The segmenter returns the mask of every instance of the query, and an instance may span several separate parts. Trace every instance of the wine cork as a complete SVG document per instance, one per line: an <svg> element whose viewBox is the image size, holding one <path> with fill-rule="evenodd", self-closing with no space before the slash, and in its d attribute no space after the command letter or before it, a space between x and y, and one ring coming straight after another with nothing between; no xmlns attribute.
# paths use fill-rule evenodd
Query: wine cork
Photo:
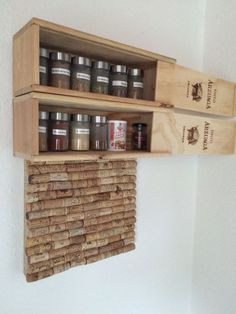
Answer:
<svg viewBox="0 0 236 314"><path fill-rule="evenodd" d="M81 265L85 265L86 263L86 259L84 258L80 258L82 259L78 259L70 262L71 267L80 266Z"/></svg>
<svg viewBox="0 0 236 314"><path fill-rule="evenodd" d="M56 241L66 239L70 238L69 237L69 233L68 231L65 231L61 232L55 233L51 235L52 241Z"/></svg>
<svg viewBox="0 0 236 314"><path fill-rule="evenodd" d="M52 248L52 244L50 243L46 243L44 244L40 244L40 245L28 248L26 248L26 255L29 256L40 254L47 252L49 252Z"/></svg>
<svg viewBox="0 0 236 314"><path fill-rule="evenodd" d="M28 258L29 264L31 264L43 261L49 260L49 253L47 252L45 252L40 254L29 256Z"/></svg>
<svg viewBox="0 0 236 314"><path fill-rule="evenodd" d="M81 252L82 248L82 244L71 244L68 248L68 254L73 253L77 253Z"/></svg>

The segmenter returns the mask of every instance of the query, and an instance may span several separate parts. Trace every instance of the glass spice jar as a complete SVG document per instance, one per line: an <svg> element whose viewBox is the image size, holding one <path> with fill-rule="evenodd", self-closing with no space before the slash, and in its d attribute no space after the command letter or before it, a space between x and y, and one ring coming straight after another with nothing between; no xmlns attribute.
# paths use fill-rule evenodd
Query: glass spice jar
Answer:
<svg viewBox="0 0 236 314"><path fill-rule="evenodd" d="M136 150L147 150L147 124L143 123L135 123L132 125L133 129L133 137L132 135L133 141L133 149Z"/></svg>
<svg viewBox="0 0 236 314"><path fill-rule="evenodd" d="M129 98L142 99L143 97L143 70L136 68L132 68L134 69L128 69L128 96Z"/></svg>
<svg viewBox="0 0 236 314"><path fill-rule="evenodd" d="M52 52L50 55L50 86L67 89L71 88L70 87L70 56L68 53L58 52Z"/></svg>
<svg viewBox="0 0 236 314"><path fill-rule="evenodd" d="M92 80L91 91L97 93L104 94L108 94L109 82L109 66L108 62L102 61L94 61L92 67Z"/></svg>
<svg viewBox="0 0 236 314"><path fill-rule="evenodd" d="M72 120L70 123L70 148L71 150L80 151L84 151L89 150L89 146L90 124L90 119L89 115L85 114L73 114L72 116Z"/></svg>
<svg viewBox="0 0 236 314"><path fill-rule="evenodd" d="M71 72L72 70L71 77L71 88L78 91L85 92L89 92L90 90L91 70L91 62L89 58L78 56L76 56L72 58L72 63Z"/></svg>
<svg viewBox="0 0 236 314"><path fill-rule="evenodd" d="M69 138L69 114L67 113L57 112L54 112L50 113L49 129L48 140L48 147L50 151L64 151L68 150Z"/></svg>
<svg viewBox="0 0 236 314"><path fill-rule="evenodd" d="M48 123L49 113L44 111L39 111L39 130L38 128L39 136L39 150L40 152L44 152L48 151L48 147L47 143L48 137Z"/></svg>
<svg viewBox="0 0 236 314"><path fill-rule="evenodd" d="M90 132L90 149L93 150L98 150L100 151L107 150L107 117L105 116L93 116L91 117Z"/></svg>
<svg viewBox="0 0 236 314"><path fill-rule="evenodd" d="M111 67L110 82L110 94L116 96L122 97L126 97L127 95L127 73L126 66L122 65L114 65Z"/></svg>
<svg viewBox="0 0 236 314"><path fill-rule="evenodd" d="M48 85L49 75L49 54L48 50L44 48L40 48L40 66L39 64L40 84L43 85Z"/></svg>

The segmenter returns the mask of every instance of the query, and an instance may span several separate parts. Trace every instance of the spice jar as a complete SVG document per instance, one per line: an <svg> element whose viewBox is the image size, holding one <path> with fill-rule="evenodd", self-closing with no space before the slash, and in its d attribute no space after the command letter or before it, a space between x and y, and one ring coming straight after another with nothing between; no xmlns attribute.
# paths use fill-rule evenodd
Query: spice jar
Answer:
<svg viewBox="0 0 236 314"><path fill-rule="evenodd" d="M67 89L70 88L70 55L66 53L60 52L52 52L50 55L50 67L51 65L50 74L50 86Z"/></svg>
<svg viewBox="0 0 236 314"><path fill-rule="evenodd" d="M72 65L71 72L72 70L71 77L71 89L76 90L84 92L89 92L90 90L91 69L91 62L89 58L78 56L76 56L72 58Z"/></svg>
<svg viewBox="0 0 236 314"><path fill-rule="evenodd" d="M72 120L70 124L70 149L73 150L80 151L84 151L89 150L89 136L90 132L89 125L89 115L83 114L73 114L72 116Z"/></svg>
<svg viewBox="0 0 236 314"><path fill-rule="evenodd" d="M128 69L128 97L138 99L142 99L143 97L143 72L141 69L135 68L133 69Z"/></svg>
<svg viewBox="0 0 236 314"><path fill-rule="evenodd" d="M54 151L64 151L68 150L69 136L69 114L67 113L58 112L54 112L50 114L49 129L48 142L49 150Z"/></svg>
<svg viewBox="0 0 236 314"><path fill-rule="evenodd" d="M91 117L90 132L90 149L93 150L107 150L107 118L104 116L93 116Z"/></svg>
<svg viewBox="0 0 236 314"><path fill-rule="evenodd" d="M47 139L48 141L48 121L49 113L44 111L39 111L39 130L38 128L39 136L39 150L40 152L44 152L48 150Z"/></svg>
<svg viewBox="0 0 236 314"><path fill-rule="evenodd" d="M49 54L48 50L44 48L40 48L40 64L39 68L40 76L40 84L43 85L48 85L49 73Z"/></svg>
<svg viewBox="0 0 236 314"><path fill-rule="evenodd" d="M126 66L122 65L114 65L111 67L110 84L110 94L116 96L122 97L126 97L127 95L127 79Z"/></svg>
<svg viewBox="0 0 236 314"><path fill-rule="evenodd" d="M136 150L147 150L147 124L143 123L135 123L132 125L133 129L133 137L132 135L133 141L133 149Z"/></svg>
<svg viewBox="0 0 236 314"><path fill-rule="evenodd" d="M92 84L91 88L92 92L103 94L108 94L109 82L109 66L108 62L100 61L95 61L93 62L92 71Z"/></svg>

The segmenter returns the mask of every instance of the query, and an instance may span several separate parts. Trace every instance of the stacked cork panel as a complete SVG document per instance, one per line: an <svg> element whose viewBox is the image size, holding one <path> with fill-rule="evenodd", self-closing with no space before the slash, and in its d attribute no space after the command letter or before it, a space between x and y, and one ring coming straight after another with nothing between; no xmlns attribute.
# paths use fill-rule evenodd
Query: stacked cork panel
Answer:
<svg viewBox="0 0 236 314"><path fill-rule="evenodd" d="M28 282L39 280L66 270L72 267L91 263L122 253L134 250L136 213L136 160L131 160L112 161L74 162L25 162L25 273Z"/></svg>

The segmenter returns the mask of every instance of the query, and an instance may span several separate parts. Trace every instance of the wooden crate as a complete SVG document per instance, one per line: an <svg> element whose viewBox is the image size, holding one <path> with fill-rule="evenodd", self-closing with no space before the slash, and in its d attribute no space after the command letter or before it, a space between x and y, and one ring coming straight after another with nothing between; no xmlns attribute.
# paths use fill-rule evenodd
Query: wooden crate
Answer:
<svg viewBox="0 0 236 314"><path fill-rule="evenodd" d="M173 107L190 110L212 114L219 115L231 116L235 115L235 108L236 104L235 93L235 89L236 85L234 83L219 79L194 70L174 64L167 63L159 60L158 65L156 99L164 106Z"/></svg>
<svg viewBox="0 0 236 314"><path fill-rule="evenodd" d="M153 116L152 131L151 152L169 152L172 154L235 154L235 138L236 124L233 120L214 119L207 116L189 116L189 115L171 112L170 113L154 112Z"/></svg>
<svg viewBox="0 0 236 314"><path fill-rule="evenodd" d="M144 99L149 100L154 102L155 98L155 92L156 70L158 60L164 60L167 62L175 62L175 59L170 58L141 49L136 48L113 41L65 27L39 19L33 18L28 24L15 34L13 42L13 86L14 96L21 95L32 91L43 92L88 98L97 99L112 99L109 96L89 93L80 93L76 91L42 86L39 85L39 47L45 47L52 51L58 50L70 53L72 55L79 55L86 56L92 59L98 59L105 60L113 64L124 64L131 67L138 67L144 70Z"/></svg>
<svg viewBox="0 0 236 314"><path fill-rule="evenodd" d="M100 105L101 104L85 102L80 103L80 98L70 98L58 95L42 94L32 93L25 95L14 98L14 155L34 161L78 160L116 159L128 158L149 157L153 156L150 151L153 113L150 108L140 107L121 103L120 105L112 103ZM50 112L56 111L74 113L84 113L92 115L106 115L110 119L122 119L128 122L127 127L127 151L121 152L112 152L106 151L96 152L92 151L82 152L54 152L40 153L38 147L39 146L38 139L39 110L44 110ZM132 123L142 122L147 124L148 140L148 146L147 151L132 151ZM161 152L160 155L168 154L168 152ZM155 153L156 157L160 154Z"/></svg>

